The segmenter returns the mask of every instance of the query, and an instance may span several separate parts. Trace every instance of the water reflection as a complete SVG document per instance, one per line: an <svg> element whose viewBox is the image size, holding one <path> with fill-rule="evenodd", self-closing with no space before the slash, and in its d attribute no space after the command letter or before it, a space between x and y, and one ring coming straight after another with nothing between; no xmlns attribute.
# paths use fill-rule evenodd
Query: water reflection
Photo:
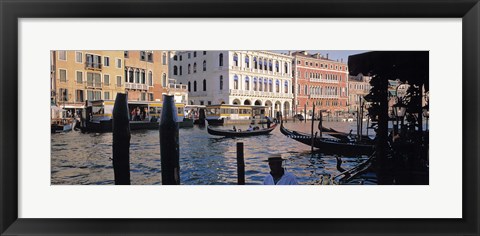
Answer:
<svg viewBox="0 0 480 236"><path fill-rule="evenodd" d="M180 164L181 184L194 185L219 185L226 184L231 185L237 183L236 151L236 142L244 142L245 172L246 184L262 184L264 177L269 171L268 163L264 162L270 154L278 153L287 159L285 166L289 172L296 174L299 184L331 184L327 179L340 173L336 166L337 162L335 156L322 154L317 152L311 153L309 146L297 142L281 134L278 128L269 135L237 138L226 138L209 135L204 127L196 127L185 129L180 129ZM112 149L112 133L96 134L84 134L77 132L59 134L52 134L51 141L51 183L60 185L81 184L113 184ZM161 184L159 134L157 130L132 131L130 152L131 168L131 183L137 185L150 185ZM355 123L338 122L324 122L324 126L347 132L351 129L355 131ZM348 169L365 160L364 157L342 157L342 167ZM285 124L288 128L310 133L311 123L290 122ZM236 126L242 129L248 127Z"/></svg>

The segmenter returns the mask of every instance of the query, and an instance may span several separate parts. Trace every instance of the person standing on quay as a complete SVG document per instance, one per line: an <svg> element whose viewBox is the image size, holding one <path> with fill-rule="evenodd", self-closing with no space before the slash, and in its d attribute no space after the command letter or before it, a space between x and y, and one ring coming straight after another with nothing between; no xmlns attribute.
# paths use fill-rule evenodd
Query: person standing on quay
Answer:
<svg viewBox="0 0 480 236"><path fill-rule="evenodd" d="M285 160L280 156L276 155L268 158L267 162L268 161L271 172L265 177L264 181L264 185L297 185L298 183L296 179L295 175L286 171L282 166L282 162Z"/></svg>

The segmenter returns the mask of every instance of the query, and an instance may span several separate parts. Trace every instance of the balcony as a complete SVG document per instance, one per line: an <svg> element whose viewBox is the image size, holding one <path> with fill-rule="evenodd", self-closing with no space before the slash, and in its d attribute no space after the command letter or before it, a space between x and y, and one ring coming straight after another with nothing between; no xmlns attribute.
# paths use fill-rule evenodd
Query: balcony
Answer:
<svg viewBox="0 0 480 236"><path fill-rule="evenodd" d="M307 97L312 98L333 98L331 99L335 98L339 98L341 96L337 95L323 95L315 94L311 94Z"/></svg>
<svg viewBox="0 0 480 236"><path fill-rule="evenodd" d="M291 99L293 98L293 94L289 93L284 93L268 92L260 91L242 90L230 89L230 95L243 96L250 96L266 98L274 98Z"/></svg>
<svg viewBox="0 0 480 236"><path fill-rule="evenodd" d="M127 89L144 90L148 90L148 86L145 84L129 83L125 83L125 88Z"/></svg>
<svg viewBox="0 0 480 236"><path fill-rule="evenodd" d="M168 84L168 86L167 87L169 92L180 92L184 93L188 92L188 87L187 85L179 84Z"/></svg>
<svg viewBox="0 0 480 236"><path fill-rule="evenodd" d="M91 62L86 62L85 65L85 69L99 71L103 70L102 69L102 65L101 63Z"/></svg>
<svg viewBox="0 0 480 236"><path fill-rule="evenodd" d="M102 88L102 83L100 82L87 81L86 83L86 87L89 88Z"/></svg>

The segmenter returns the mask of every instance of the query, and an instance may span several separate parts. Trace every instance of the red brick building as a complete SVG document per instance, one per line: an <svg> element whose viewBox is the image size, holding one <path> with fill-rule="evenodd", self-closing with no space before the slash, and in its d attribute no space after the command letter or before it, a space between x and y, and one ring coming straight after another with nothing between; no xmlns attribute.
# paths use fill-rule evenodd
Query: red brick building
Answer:
<svg viewBox="0 0 480 236"><path fill-rule="evenodd" d="M294 94L293 109L296 114L304 114L306 105L307 118L311 115L314 103L316 112L320 109L326 111L326 115L333 116L338 116L342 115L348 111L348 68L346 63L328 59L328 53L326 57L319 54L309 54L305 51L300 51L292 53L293 59L293 73Z"/></svg>

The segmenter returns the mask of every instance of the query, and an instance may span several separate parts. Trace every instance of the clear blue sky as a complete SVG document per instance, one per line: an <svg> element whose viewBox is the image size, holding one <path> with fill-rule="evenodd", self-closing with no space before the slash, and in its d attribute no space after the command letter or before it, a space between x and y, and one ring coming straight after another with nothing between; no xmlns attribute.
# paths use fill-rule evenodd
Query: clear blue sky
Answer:
<svg viewBox="0 0 480 236"><path fill-rule="evenodd" d="M348 56L362 53L367 52L369 52L365 50L290 50L293 51L306 51L310 54L314 54L318 52L322 54L322 56L326 56L327 52L329 55L329 59L333 60L337 60L338 58L339 62L343 57L343 62L348 62ZM287 50L278 50L280 51L275 51L278 52L286 53L289 51Z"/></svg>

